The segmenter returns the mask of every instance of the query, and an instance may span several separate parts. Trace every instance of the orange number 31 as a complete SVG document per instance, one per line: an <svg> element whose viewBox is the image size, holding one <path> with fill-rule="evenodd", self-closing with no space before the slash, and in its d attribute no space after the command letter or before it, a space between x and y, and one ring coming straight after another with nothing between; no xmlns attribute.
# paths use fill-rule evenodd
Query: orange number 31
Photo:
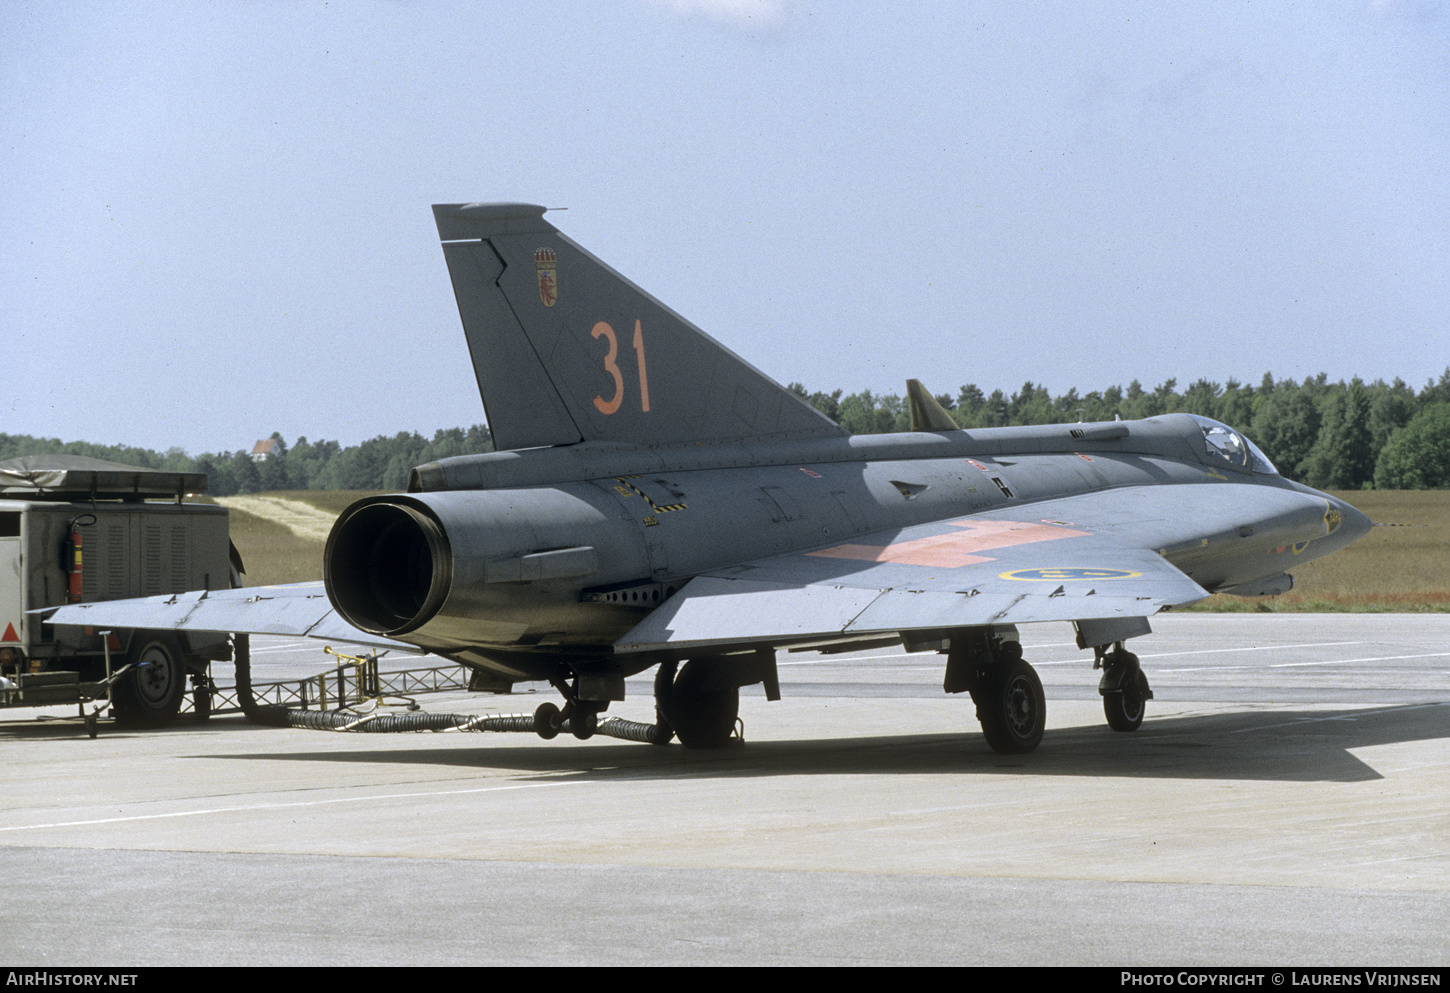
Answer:
<svg viewBox="0 0 1450 993"><path fill-rule="evenodd" d="M617 365L618 345L614 329L605 321L595 323L591 333L595 339L602 337L607 339L609 348L604 360L604 369L614 380L614 394L608 401L597 395L592 402L603 415L612 415L620 408L623 399L624 387L623 376ZM649 412L650 405L643 335L640 321L636 320L632 344L636 352L638 377L640 387L642 412Z"/></svg>

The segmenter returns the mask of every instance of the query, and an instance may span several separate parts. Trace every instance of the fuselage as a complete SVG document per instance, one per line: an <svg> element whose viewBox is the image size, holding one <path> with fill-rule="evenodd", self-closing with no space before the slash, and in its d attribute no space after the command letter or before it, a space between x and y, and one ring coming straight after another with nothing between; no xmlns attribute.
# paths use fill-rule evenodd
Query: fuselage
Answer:
<svg viewBox="0 0 1450 993"><path fill-rule="evenodd" d="M1115 491L1125 527L1207 590L1245 589L1292 566L1339 549L1367 531L1370 522L1348 503L1280 477L1253 448L1253 459L1214 449L1203 419L1174 415L1135 421L764 442L747 446L675 446L648 448L592 443L449 459L415 469L408 494L368 498L343 512L327 545L328 596L352 624L520 679L547 677L558 664L609 654L615 641L693 576L740 563L835 545L856 536L956 517L1038 517L1032 507L1086 493ZM640 670L659 660L638 659Z"/></svg>

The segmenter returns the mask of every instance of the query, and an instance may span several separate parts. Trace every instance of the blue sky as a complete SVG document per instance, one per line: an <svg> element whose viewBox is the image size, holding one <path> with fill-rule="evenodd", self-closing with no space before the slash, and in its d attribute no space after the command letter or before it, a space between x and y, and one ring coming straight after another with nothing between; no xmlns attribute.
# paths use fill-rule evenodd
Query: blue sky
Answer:
<svg viewBox="0 0 1450 993"><path fill-rule="evenodd" d="M549 216L565 232L770 375L814 389L901 391L908 376L953 395L964 382L1011 392L1030 379L1054 391L1207 379L1401 377L1418 388L1450 363L1450 8L1440 0L1323 0L1313 3L829 3L788 0L623 0L557 3L75 3L10 0L0 5L0 292L4 355L0 431L192 451L235 451L272 432L342 440L473 424L484 418L428 204L515 199L569 209Z"/></svg>

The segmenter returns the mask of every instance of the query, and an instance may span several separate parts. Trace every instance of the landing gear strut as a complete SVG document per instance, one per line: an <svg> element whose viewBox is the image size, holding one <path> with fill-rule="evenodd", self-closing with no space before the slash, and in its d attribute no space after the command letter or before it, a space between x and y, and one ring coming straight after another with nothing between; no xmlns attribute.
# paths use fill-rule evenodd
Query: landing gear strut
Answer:
<svg viewBox="0 0 1450 993"><path fill-rule="evenodd" d="M1023 660L1020 642L1006 640L987 629L970 629L951 636L944 688L947 693L969 691L976 706L977 716L989 746L999 754L1022 754L1034 750L1040 742L1045 729L1046 704L1041 682L1034 669Z"/></svg>
<svg viewBox="0 0 1450 993"><path fill-rule="evenodd" d="M1099 647L1095 667L1103 670L1099 687L1107 722L1114 731L1127 732L1137 730L1145 717L1146 701L1154 697L1148 682L1140 667L1138 657L1125 649L1122 642L1116 642L1108 652Z"/></svg>

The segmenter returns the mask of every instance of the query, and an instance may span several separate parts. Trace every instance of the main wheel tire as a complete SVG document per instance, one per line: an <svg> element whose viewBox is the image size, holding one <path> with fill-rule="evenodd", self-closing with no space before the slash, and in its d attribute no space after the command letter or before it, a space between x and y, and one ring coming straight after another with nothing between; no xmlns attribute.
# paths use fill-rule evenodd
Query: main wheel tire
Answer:
<svg viewBox="0 0 1450 993"><path fill-rule="evenodd" d="M1103 694L1104 713L1108 724L1114 731L1129 732L1137 730L1141 725L1145 716L1146 702L1136 689Z"/></svg>
<svg viewBox="0 0 1450 993"><path fill-rule="evenodd" d="M124 661L138 666L113 685L112 700L118 724L134 728L156 728L168 726L178 713L187 685L187 675L180 645L174 635L162 632L137 631L133 636Z"/></svg>
<svg viewBox="0 0 1450 993"><path fill-rule="evenodd" d="M672 689L669 718L676 735L685 747L693 749L715 749L727 745L734 730L739 710L739 687L725 682L721 669L722 663L712 659L689 660L680 671Z"/></svg>
<svg viewBox="0 0 1450 993"><path fill-rule="evenodd" d="M672 720L670 715L677 664L674 660L659 664L654 683L654 691L656 706L656 734L651 740L654 745L667 745L675 736Z"/></svg>
<svg viewBox="0 0 1450 993"><path fill-rule="evenodd" d="M978 717L989 746L999 754L1020 754L1030 752L1038 746L1045 730L1045 697L1039 677L1028 663L1019 659L996 665L985 674L976 697Z"/></svg>

